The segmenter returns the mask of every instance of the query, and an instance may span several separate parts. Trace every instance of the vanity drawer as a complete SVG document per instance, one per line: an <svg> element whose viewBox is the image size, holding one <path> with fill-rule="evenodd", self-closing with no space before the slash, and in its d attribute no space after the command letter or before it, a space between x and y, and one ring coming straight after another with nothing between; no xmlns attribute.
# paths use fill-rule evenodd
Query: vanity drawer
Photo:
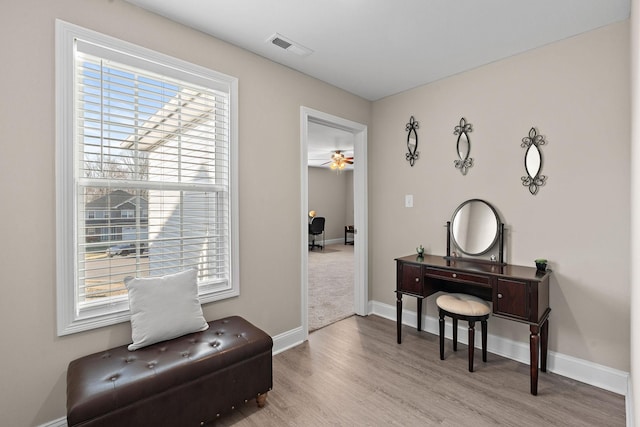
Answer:
<svg viewBox="0 0 640 427"><path fill-rule="evenodd" d="M491 287L490 280L489 276L482 275L478 275L470 273L455 271L433 268L426 268L425 273L426 276L452 281L482 285L487 287Z"/></svg>
<svg viewBox="0 0 640 427"><path fill-rule="evenodd" d="M405 263L398 263L397 288L398 291L419 295L423 295L424 287L424 281L422 273L422 265L417 265Z"/></svg>
<svg viewBox="0 0 640 427"><path fill-rule="evenodd" d="M521 281L517 280L498 278L496 283L494 303L494 312L498 314L521 319L528 320L529 316L530 295L529 290L529 283L525 281Z"/></svg>

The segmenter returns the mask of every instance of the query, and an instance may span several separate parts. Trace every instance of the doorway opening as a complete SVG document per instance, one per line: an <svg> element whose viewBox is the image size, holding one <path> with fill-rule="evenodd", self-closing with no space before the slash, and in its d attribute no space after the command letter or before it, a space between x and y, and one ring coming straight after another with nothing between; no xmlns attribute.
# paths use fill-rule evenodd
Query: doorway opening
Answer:
<svg viewBox="0 0 640 427"><path fill-rule="evenodd" d="M353 313L360 315L368 315L367 245L367 217L366 154L367 126L335 116L305 107L301 107L301 230L302 240L301 244L302 256L301 289L301 317L305 340L309 332L309 253L308 238L309 216L309 171L308 167L311 140L310 131L319 126L348 134L353 146L353 156L343 153L348 157L353 157L352 187L353 201L353 224L338 224L342 228L346 225L353 225L355 233L349 233L348 241L353 241L353 246L348 249L353 249ZM339 239L334 239L333 243L345 243L334 241ZM334 151L340 151L338 146Z"/></svg>

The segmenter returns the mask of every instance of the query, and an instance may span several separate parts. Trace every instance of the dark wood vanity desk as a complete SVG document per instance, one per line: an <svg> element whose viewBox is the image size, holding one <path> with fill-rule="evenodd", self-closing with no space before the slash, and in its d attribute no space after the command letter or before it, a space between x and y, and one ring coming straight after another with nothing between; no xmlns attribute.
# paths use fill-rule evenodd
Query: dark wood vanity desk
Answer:
<svg viewBox="0 0 640 427"><path fill-rule="evenodd" d="M422 307L423 299L439 291L468 293L493 303L493 315L529 325L530 331L530 366L531 394L537 395L538 373L538 363L542 372L546 372L548 335L549 299L549 283L550 271L540 272L533 267L519 266L487 261L429 255L422 257L412 255L396 259L397 269L396 295L397 299L397 343L401 344L402 332L402 295L417 297L417 328L420 332L422 325Z"/></svg>

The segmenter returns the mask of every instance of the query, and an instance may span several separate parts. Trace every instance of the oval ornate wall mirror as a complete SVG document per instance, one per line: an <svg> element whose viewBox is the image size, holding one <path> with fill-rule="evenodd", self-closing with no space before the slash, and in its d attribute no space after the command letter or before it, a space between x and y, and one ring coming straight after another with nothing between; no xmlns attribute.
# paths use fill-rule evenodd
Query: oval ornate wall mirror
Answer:
<svg viewBox="0 0 640 427"><path fill-rule="evenodd" d="M501 224L499 216L495 209L488 203L479 199L472 199L464 202L454 211L451 222L451 236L458 249L465 254L473 256L481 255L489 251L496 243L500 235L501 228Z"/></svg>
<svg viewBox="0 0 640 427"><path fill-rule="evenodd" d="M468 133L472 131L472 125L463 118L461 118L459 125L455 126L454 131L454 135L458 135L456 148L459 159L454 161L455 167L459 169L464 176L470 167L473 166L473 159L469 157L471 145Z"/></svg>
<svg viewBox="0 0 640 427"><path fill-rule="evenodd" d="M408 131L407 140L407 146L408 152L406 155L406 160L410 161L410 166L414 166L415 162L419 156L419 152L417 151L418 145L418 136L416 131L419 127L419 124L412 115L409 122L406 125L406 131Z"/></svg>
<svg viewBox="0 0 640 427"><path fill-rule="evenodd" d="M546 144L546 142L543 136L537 134L536 130L532 127L529 132L529 136L522 139L521 147L527 147L524 160L526 175L521 177L522 184L528 187L531 194L533 195L537 194L539 187L545 184L547 176L541 174L542 164L542 154L540 150L540 146Z"/></svg>

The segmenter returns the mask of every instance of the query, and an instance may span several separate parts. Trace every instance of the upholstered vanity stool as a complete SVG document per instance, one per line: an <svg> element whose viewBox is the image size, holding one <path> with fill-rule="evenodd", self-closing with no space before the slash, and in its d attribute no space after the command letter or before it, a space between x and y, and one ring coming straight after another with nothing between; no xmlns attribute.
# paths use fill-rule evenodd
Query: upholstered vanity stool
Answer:
<svg viewBox="0 0 640 427"><path fill-rule="evenodd" d="M464 320L468 322L468 347L469 371L473 373L474 350L475 322L480 320L482 332L482 359L485 363L487 359L487 320L491 311L490 305L485 301L474 296L458 293L440 295L437 299L436 303L439 309L439 331L440 359L444 361L444 330L445 322L444 317L449 315L453 320L453 350L457 352L457 332L458 320Z"/></svg>

